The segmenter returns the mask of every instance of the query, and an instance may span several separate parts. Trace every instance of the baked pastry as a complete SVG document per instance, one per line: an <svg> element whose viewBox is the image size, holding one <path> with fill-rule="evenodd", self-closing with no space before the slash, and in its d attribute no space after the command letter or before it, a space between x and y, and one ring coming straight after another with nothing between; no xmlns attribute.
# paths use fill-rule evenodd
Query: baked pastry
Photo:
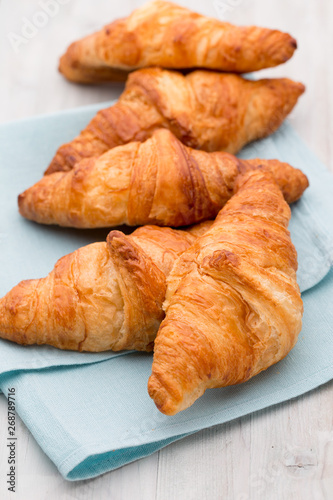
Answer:
<svg viewBox="0 0 333 500"><path fill-rule="evenodd" d="M145 141L158 127L168 128L187 146L208 151L224 151L235 153L249 142L266 136L272 133L278 128L297 102L298 97L304 92L304 86L288 79L267 79L255 81L247 80L232 74L224 74L207 71L196 71L184 76L180 73L156 68L151 68L136 71L130 74L124 91L116 104L98 112L88 125L75 139L59 148L46 173L69 170L81 159L99 156L113 147L133 141Z"/></svg>
<svg viewBox="0 0 333 500"><path fill-rule="evenodd" d="M148 385L148 390L158 409L165 414L172 415L188 407L209 388L222 387L243 382L276 363L288 354L295 344L300 331L303 308L300 292L296 280L297 256L287 228L290 217L290 210L271 174L259 168L241 177L239 190L221 211L212 227L178 258L169 277L165 305L166 317L160 327L155 341L152 373Z"/></svg>
<svg viewBox="0 0 333 500"><path fill-rule="evenodd" d="M154 66L159 66L172 69L205 68L238 73L254 71L284 63L292 56L297 46L296 40L286 33L254 26L240 27L195 13L185 8L170 2L155 0L140 7L126 18L117 20L106 26L100 31L71 44L60 60L59 70L69 80L82 83L93 83L126 79L128 72L136 69Z"/></svg>
<svg viewBox="0 0 333 500"><path fill-rule="evenodd" d="M81 248L59 260L52 271L46 278L22 281L0 300L0 337L21 344L47 344L63 349L98 352L112 349L118 351L124 349L150 351L159 325L164 315L162 307L166 289L166 277L169 273L177 256L186 249L211 226L209 221L187 231L175 230L150 226L138 229L128 236L119 231L110 231L106 242L94 243Z"/></svg>
<svg viewBox="0 0 333 500"><path fill-rule="evenodd" d="M150 224L178 227L195 223L215 217L232 194L235 180L239 172L252 169L262 163L269 166L283 190L288 202L292 202L299 198L308 184L307 178L302 172L276 160L258 160L242 161L227 153L209 153L184 146L171 132L165 129L159 129L144 143L134 142L112 149L97 159L82 160L74 169L68 172L56 172L44 177L38 182L19 196L19 210L23 216L36 222L81 228L111 227L123 224L132 226Z"/></svg>

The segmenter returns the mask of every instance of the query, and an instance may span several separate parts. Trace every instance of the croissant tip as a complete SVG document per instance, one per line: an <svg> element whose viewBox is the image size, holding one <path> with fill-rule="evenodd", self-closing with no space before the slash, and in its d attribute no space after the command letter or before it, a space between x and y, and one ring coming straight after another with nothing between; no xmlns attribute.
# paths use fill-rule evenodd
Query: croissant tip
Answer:
<svg viewBox="0 0 333 500"><path fill-rule="evenodd" d="M281 84L280 90L282 96L283 95L287 102L293 103L293 107L296 103L298 98L305 92L306 88L304 84L303 83L286 78L282 78L278 80L280 80ZM287 112L290 113L291 109Z"/></svg>
<svg viewBox="0 0 333 500"><path fill-rule="evenodd" d="M24 193L19 194L17 199L18 203L19 212L22 214L24 204L26 196L26 192L22 192Z"/></svg>
<svg viewBox="0 0 333 500"><path fill-rule="evenodd" d="M299 82L297 82L296 81L299 92L300 95L304 93L306 89L306 87L303 83Z"/></svg>
<svg viewBox="0 0 333 500"><path fill-rule="evenodd" d="M148 257L142 255L142 250L122 232L117 230L113 230L108 234L107 239L107 243L109 251L113 257L122 262L123 266L132 271L134 266L135 267L139 266L143 258L144 260Z"/></svg>
<svg viewBox="0 0 333 500"><path fill-rule="evenodd" d="M78 42L74 42L70 44L65 53L61 56L59 60L58 71L68 80L72 82L79 83L88 83L84 80L86 79L82 80L82 76L80 76L80 69L81 65L80 60L80 45Z"/></svg>
<svg viewBox="0 0 333 500"><path fill-rule="evenodd" d="M63 75L67 77L67 69L66 71L68 64L68 52L67 52L61 56L59 60L58 69L59 72Z"/></svg>
<svg viewBox="0 0 333 500"><path fill-rule="evenodd" d="M148 383L148 394L153 400L157 409L162 413L169 416L175 415L178 411L174 404L172 404L165 387L162 384L157 376L153 373L150 377Z"/></svg>
<svg viewBox="0 0 333 500"><path fill-rule="evenodd" d="M157 405L155 401L155 405L158 410L165 415L170 416L176 415L177 411L171 411L163 406Z"/></svg>
<svg viewBox="0 0 333 500"><path fill-rule="evenodd" d="M283 91L283 87L286 89L290 97L295 97L295 94L297 98L302 95L305 91L306 89L305 85L301 82L286 78L285 78L280 79L280 80L282 84L281 90ZM286 84L286 87L283 86Z"/></svg>
<svg viewBox="0 0 333 500"><path fill-rule="evenodd" d="M59 60L58 68L58 72L62 74L63 74L62 67L62 60L64 56L61 56Z"/></svg>
<svg viewBox="0 0 333 500"><path fill-rule="evenodd" d="M107 242L111 244L113 242L114 238L123 239L124 233L118 230L112 230L107 236Z"/></svg>

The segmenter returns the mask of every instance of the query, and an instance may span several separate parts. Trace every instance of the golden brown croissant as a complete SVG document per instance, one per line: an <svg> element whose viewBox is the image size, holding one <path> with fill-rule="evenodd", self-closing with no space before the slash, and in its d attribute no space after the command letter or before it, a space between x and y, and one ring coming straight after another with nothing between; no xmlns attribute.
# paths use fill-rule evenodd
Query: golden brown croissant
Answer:
<svg viewBox="0 0 333 500"><path fill-rule="evenodd" d="M288 60L293 54L297 46L296 41L288 34L278 31L254 26L240 27L195 13L173 3L159 0L148 3L136 10L127 18L117 20L106 26L100 31L71 44L67 51L61 58L59 69L69 80L84 83L92 83L125 79L128 72L135 69L154 66L174 69L197 68L205 68L240 73L253 71L278 65Z"/></svg>
<svg viewBox="0 0 333 500"><path fill-rule="evenodd" d="M185 147L169 130L159 129L145 143L135 142L112 149L97 159L82 160L74 169L68 172L56 172L44 177L38 182L19 196L19 211L24 217L42 223L83 228L110 227L123 224L134 225L152 224L177 227L193 224L214 217L232 195L235 180L239 172L253 169L262 164L268 165L282 189L288 202L292 202L299 198L308 184L306 176L299 170L276 160L256 160L242 161L227 153L218 152L210 153Z"/></svg>
<svg viewBox="0 0 333 500"><path fill-rule="evenodd" d="M155 343L152 374L149 380L148 389L158 408L164 413L172 415L188 407L209 388L220 387L243 382L285 357L296 342L300 331L303 307L299 289L296 280L297 256L287 228L290 217L290 209L269 172L258 169L244 175L239 190L221 211L212 227L177 259L169 278L165 307L166 317L160 327Z"/></svg>
<svg viewBox="0 0 333 500"><path fill-rule="evenodd" d="M111 349L117 351L124 349L150 350L159 325L164 315L162 307L166 289L166 277L169 273L177 256L191 245L199 235L203 234L210 226L211 222L206 222L187 231L176 230L147 226L138 229L128 236L119 231L110 231L106 242L95 243L81 248L59 260L52 271L46 278L22 281L0 300L0 337L21 344L47 344L63 349L98 352Z"/></svg>
<svg viewBox="0 0 333 500"><path fill-rule="evenodd" d="M241 149L246 143L271 134L278 128L297 102L298 97L304 92L304 86L288 79L265 79L256 81L246 80L237 75L216 73L208 71L196 71L184 76L180 73L156 68L137 70L130 74L124 91L116 104L98 112L85 129L75 139L59 148L46 173L69 170L81 159L99 156L113 147L133 141L142 141L151 136L154 130L161 127L168 128L185 144L191 147L208 151L226 151L234 153Z"/></svg>

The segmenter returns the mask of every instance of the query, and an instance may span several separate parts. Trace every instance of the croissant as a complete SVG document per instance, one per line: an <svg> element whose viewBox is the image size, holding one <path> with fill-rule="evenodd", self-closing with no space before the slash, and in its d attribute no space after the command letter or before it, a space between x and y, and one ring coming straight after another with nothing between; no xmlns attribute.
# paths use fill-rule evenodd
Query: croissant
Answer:
<svg viewBox="0 0 333 500"><path fill-rule="evenodd" d="M147 351L151 350L158 327L164 316L162 306L166 289L166 277L169 273L177 256L186 249L211 226L209 221L185 231L147 226L138 229L128 236L119 231L110 231L106 242L99 242L85 246L62 258L57 262L53 270L46 278L22 281L0 300L0 337L21 344L47 344L63 349L98 352L108 350L133 349Z"/></svg>
<svg viewBox="0 0 333 500"><path fill-rule="evenodd" d="M160 411L171 416L188 407L209 388L222 387L246 381L286 356L296 342L300 331L303 307L299 289L296 280L297 256L287 228L290 217L290 209L269 172L258 169L242 176L238 192L221 211L212 227L177 259L169 278L165 305L166 317L159 329L155 343L152 371L147 390Z"/></svg>
<svg viewBox="0 0 333 500"><path fill-rule="evenodd" d="M220 209L232 195L235 179L240 171L251 170L261 164L268 165L282 189L288 202L292 202L299 198L308 185L307 177L299 170L276 160L254 160L242 161L227 153L218 152L210 153L185 147L169 130L159 129L145 143L135 142L112 149L97 159L82 160L75 168L68 172L56 172L44 177L38 182L19 196L19 210L24 217L45 224L55 224L80 228L110 227L122 224L135 225L153 224L176 227L188 225L215 217Z"/></svg>
<svg viewBox="0 0 333 500"><path fill-rule="evenodd" d="M279 31L256 27L239 27L216 19L203 16L170 2L158 0L146 4L133 12L129 17L117 20L106 26L100 31L71 44L60 60L59 70L68 80L84 83L91 83L125 79L128 72L135 69L153 66L159 66L167 68L181 69L198 67L239 73L254 71L284 63L292 56L297 46L295 39L288 34Z"/></svg>
<svg viewBox="0 0 333 500"><path fill-rule="evenodd" d="M116 104L98 112L85 129L71 142L60 147L47 170L46 175L56 171L70 170L81 159L99 156L113 147L133 141L142 141L150 137L155 130L162 127L170 129L184 144L193 148L209 151L221 150L234 153L241 149L246 143L271 134L278 128L297 102L298 97L304 92L304 85L285 79L265 79L256 81L246 80L237 75L216 73L208 71L196 71L184 76L180 73L154 68L150 68L136 71L130 74L124 91Z"/></svg>

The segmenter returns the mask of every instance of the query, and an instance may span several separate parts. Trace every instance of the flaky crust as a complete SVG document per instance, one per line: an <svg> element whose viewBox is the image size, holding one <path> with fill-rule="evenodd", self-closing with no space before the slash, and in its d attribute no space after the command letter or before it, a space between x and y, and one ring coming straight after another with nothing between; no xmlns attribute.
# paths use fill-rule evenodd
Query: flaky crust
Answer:
<svg viewBox="0 0 333 500"><path fill-rule="evenodd" d="M254 26L240 27L195 13L173 3L160 0L155 0L139 8L126 18L117 20L106 26L100 31L71 44L60 60L59 70L69 80L82 83L94 83L124 79L129 71L141 68L156 66L173 69L204 68L238 73L254 71L284 63L292 56L297 46L296 41L287 33Z"/></svg>
<svg viewBox="0 0 333 500"><path fill-rule="evenodd" d="M19 210L24 217L42 223L82 228L109 227L126 224L131 226L149 224L178 227L192 224L215 217L221 208L232 195L236 178L239 173L253 169L262 164L269 167L283 191L287 201L292 202L299 198L308 185L307 177L299 170L276 160L257 160L242 161L227 153L209 153L184 146L169 130L159 129L144 143L135 142L112 149L97 159L83 160L70 172L56 172L44 177L37 183L19 196Z"/></svg>
<svg viewBox="0 0 333 500"><path fill-rule="evenodd" d="M138 229L128 236L119 231L110 231L106 242L95 243L81 248L59 260L52 271L46 278L22 281L0 300L0 337L21 344L47 344L63 349L96 352L110 350L136 349L142 351L150 351L159 325L164 316L162 308L166 289L166 277L170 271L176 258L196 240L196 233L200 234L210 227L210 222L201 227L188 232L150 226Z"/></svg>
<svg viewBox="0 0 333 500"><path fill-rule="evenodd" d="M185 76L177 72L164 70L157 68L151 68L136 71L130 74L126 84L125 90L116 104L98 112L84 130L74 140L60 147L45 174L69 170L80 160L99 156L111 148L133 141L144 141L158 128L162 127L170 129L184 144L193 148L208 151L224 151L235 153L249 142L266 136L272 133L278 128L297 102L298 97L304 92L304 86L288 79L267 79L255 81L247 80L232 74L224 74L208 71L195 71Z"/></svg>
<svg viewBox="0 0 333 500"><path fill-rule="evenodd" d="M164 413L172 415L188 407L209 388L220 387L243 382L282 359L293 347L300 331L303 307L299 289L296 280L297 256L287 228L290 217L290 210L270 173L260 169L244 174L237 193L220 212L213 226L177 259L169 278L165 304L166 318L162 323L155 342L152 374L149 380L148 389L158 408Z"/></svg>

